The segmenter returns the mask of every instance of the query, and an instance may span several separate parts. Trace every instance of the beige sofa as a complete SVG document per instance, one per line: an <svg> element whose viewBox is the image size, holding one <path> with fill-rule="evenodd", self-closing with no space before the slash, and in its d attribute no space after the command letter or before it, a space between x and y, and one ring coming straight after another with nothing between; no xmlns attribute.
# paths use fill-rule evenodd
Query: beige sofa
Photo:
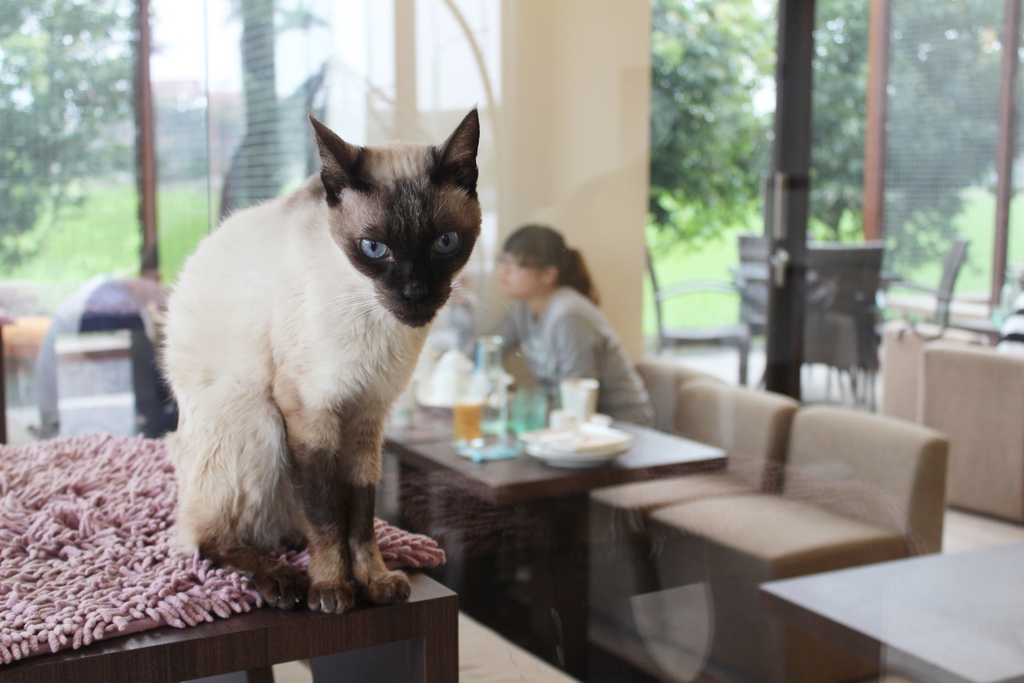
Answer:
<svg viewBox="0 0 1024 683"><path fill-rule="evenodd" d="M631 602L634 596L652 593L657 585L646 521L652 511L668 505L715 496L731 496L777 489L779 472L792 418L800 404L789 397L734 386L663 361L643 361L638 366L649 387L658 387L657 381L667 382L662 397L652 390L656 409L670 408L672 419L661 423L669 431L726 449L731 455L726 471L652 480L602 488L591 493L589 518L590 540L590 638L602 647L644 668L651 668Z"/></svg>
<svg viewBox="0 0 1024 683"><path fill-rule="evenodd" d="M919 325L912 331L902 322L887 324L883 337L883 410L888 414L923 424L945 433L950 440L947 503L952 506L1020 523L1024 521L1024 418L1024 356L1000 352L984 344L980 336L969 332Z"/></svg>
<svg viewBox="0 0 1024 683"><path fill-rule="evenodd" d="M947 449L947 440L936 431L888 417L829 406L802 407L794 417L786 459L783 494L764 493L696 500L655 510L650 517L659 591L670 595L684 587L700 587L707 594L705 614L710 634L706 644L707 666L738 678L761 681L845 681L875 674L878 662L863 662L832 645L781 624L763 608L757 590L760 582L934 552L941 548Z"/></svg>
<svg viewBox="0 0 1024 683"><path fill-rule="evenodd" d="M941 545L947 441L935 431L885 417L838 408L820 407L801 408L788 398L731 386L666 361L643 361L638 368L651 389L662 428L727 448L733 455L725 472L604 488L591 494L590 639L657 677L674 681L704 671L754 680L837 680L872 674L875 667L780 625L761 611L757 588L761 581L939 550Z"/></svg>
<svg viewBox="0 0 1024 683"><path fill-rule="evenodd" d="M921 359L922 393L918 416L921 423L943 431L950 439L950 457L947 497L950 505L1020 523L1024 521L1024 355L1001 353L990 347L970 346L946 342L932 342L924 346Z"/></svg>

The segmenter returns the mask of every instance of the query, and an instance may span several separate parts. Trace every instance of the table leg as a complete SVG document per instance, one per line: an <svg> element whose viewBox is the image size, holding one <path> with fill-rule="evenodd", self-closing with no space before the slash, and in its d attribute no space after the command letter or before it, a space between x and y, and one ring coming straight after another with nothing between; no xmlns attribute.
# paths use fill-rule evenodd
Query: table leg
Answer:
<svg viewBox="0 0 1024 683"><path fill-rule="evenodd" d="M272 667L263 667L256 669L248 670L246 673L246 683L275 683L274 675Z"/></svg>
<svg viewBox="0 0 1024 683"><path fill-rule="evenodd" d="M7 444L7 427L6 422L7 418L6 409L6 383L4 363L5 359L3 353L3 339L2 326L0 326L0 444Z"/></svg>
<svg viewBox="0 0 1024 683"><path fill-rule="evenodd" d="M585 681L587 677L588 643L587 632L587 592L589 583L587 498L583 495L537 504L533 511L547 530L547 538L539 539L532 552L533 562L531 582L532 607L531 622L534 632L540 634L547 649L545 656L574 677Z"/></svg>

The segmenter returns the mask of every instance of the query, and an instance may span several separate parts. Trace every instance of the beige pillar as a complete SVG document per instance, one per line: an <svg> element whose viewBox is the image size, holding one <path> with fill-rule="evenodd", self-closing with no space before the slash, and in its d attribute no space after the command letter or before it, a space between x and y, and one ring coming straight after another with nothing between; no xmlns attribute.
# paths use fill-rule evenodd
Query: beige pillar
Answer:
<svg viewBox="0 0 1024 683"><path fill-rule="evenodd" d="M564 233L569 243L582 251L602 295L602 307L635 359L642 354L641 306L644 271L643 231L647 202L649 151L650 13L648 2L613 0L517 0L504 2L501 115L498 119L499 219L502 238L524 222L547 222Z"/></svg>

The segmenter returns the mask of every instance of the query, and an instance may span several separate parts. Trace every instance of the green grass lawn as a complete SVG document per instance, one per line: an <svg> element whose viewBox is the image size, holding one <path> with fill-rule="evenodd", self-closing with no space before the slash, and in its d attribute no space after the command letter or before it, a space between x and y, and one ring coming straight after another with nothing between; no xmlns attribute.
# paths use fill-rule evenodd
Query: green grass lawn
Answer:
<svg viewBox="0 0 1024 683"><path fill-rule="evenodd" d="M161 192L158 198L158 246L162 281L167 285L173 284L185 260L195 249L198 243L210 231L211 215L209 198L205 186L194 188L181 187Z"/></svg>
<svg viewBox="0 0 1024 683"><path fill-rule="evenodd" d="M4 279L30 281L40 284L39 294L47 305L54 306L76 287L97 274L106 273L119 276L138 274L141 244L141 234L138 226L136 193L133 186L97 186L89 188L81 205L63 208L46 235L41 251L33 258L4 274Z"/></svg>
<svg viewBox="0 0 1024 683"><path fill-rule="evenodd" d="M989 291L992 274L991 265L993 250L996 199L993 192L979 188L965 191L964 210L952 219L958 234L971 240L965 265L961 270L956 289L957 294L985 293ZM1010 231L1007 260L1008 267L1020 270L1024 265L1024 240L1015 238L1024 219L1024 198L1015 196L1010 207ZM934 264L931 276L937 280L940 264Z"/></svg>
<svg viewBox="0 0 1024 683"><path fill-rule="evenodd" d="M45 305L54 307L77 287L95 275L108 274L117 277L138 276L142 241L138 218L138 202L135 185L121 185L98 185L88 188L81 204L64 208L47 232L42 248L36 256L3 274L2 279L34 282ZM186 256L193 251L199 239L209 231L209 202L205 185L175 188L158 193L157 199L161 269L165 283L172 282Z"/></svg>
<svg viewBox="0 0 1024 683"><path fill-rule="evenodd" d="M741 225L723 232L720 237L698 248L693 248L686 245L665 243L649 228L648 241L660 287L669 288L675 283L694 278L710 279L731 282L730 267L738 262L737 242L739 233L755 231L755 226ZM695 293L679 297L663 305L666 327L703 327L729 324L738 321L739 295L716 293ZM649 276L644 275L643 332L645 337L656 337L657 331L653 294Z"/></svg>

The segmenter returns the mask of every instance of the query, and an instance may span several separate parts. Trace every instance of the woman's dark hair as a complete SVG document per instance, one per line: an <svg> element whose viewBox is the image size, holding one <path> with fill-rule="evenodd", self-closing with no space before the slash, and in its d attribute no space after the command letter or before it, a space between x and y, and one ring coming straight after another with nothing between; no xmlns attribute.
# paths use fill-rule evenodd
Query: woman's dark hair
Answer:
<svg viewBox="0 0 1024 683"><path fill-rule="evenodd" d="M507 238L503 250L516 258L521 266L542 269L553 265L558 271L557 284L572 287L598 305L599 297L582 257L579 251L568 247L562 235L550 227L536 224L521 226Z"/></svg>

